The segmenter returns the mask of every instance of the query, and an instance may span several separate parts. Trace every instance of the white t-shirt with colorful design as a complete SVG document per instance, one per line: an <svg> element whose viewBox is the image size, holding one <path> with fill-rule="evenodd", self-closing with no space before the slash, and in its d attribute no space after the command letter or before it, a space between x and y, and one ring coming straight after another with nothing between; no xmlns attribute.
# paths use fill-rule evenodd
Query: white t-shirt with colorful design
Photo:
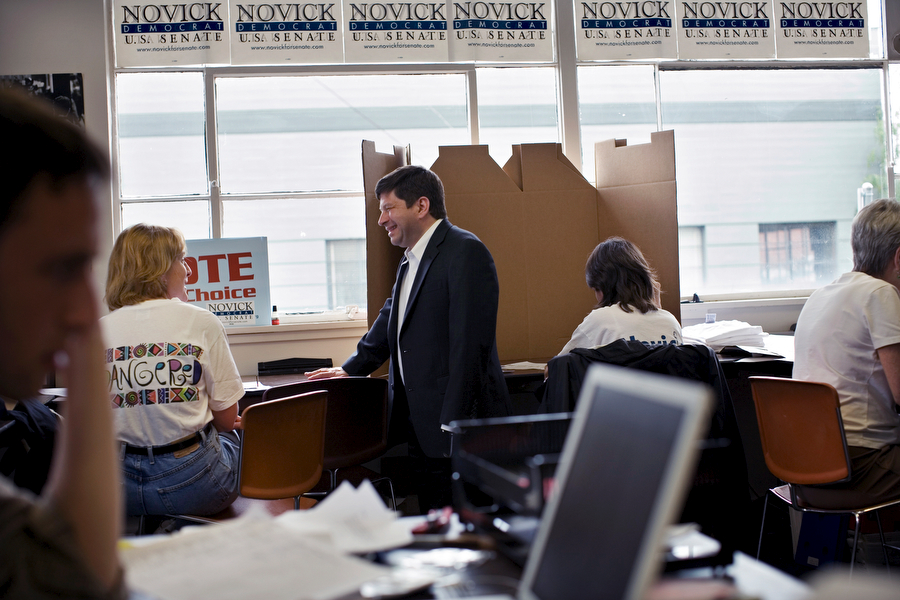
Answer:
<svg viewBox="0 0 900 600"><path fill-rule="evenodd" d="M114 410L118 439L132 445L143 447L165 445L199 431L212 420L212 410L218 411L230 408L243 396L243 385L228 345L224 327L215 315L206 310L175 299L158 299L120 308L100 319L107 350L106 361L110 397Z"/></svg>

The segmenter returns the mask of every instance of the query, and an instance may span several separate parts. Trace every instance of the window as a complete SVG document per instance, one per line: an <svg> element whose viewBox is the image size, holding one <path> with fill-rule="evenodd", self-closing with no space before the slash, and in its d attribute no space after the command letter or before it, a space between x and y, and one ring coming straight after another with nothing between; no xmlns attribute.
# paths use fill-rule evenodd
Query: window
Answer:
<svg viewBox="0 0 900 600"><path fill-rule="evenodd" d="M835 226L845 232L857 211L857 191L864 182L884 182L885 151L882 112L882 70L873 68L846 69L790 69L660 71L661 116L663 129L675 129L679 226L703 226L705 277L698 289L681 292L699 291L700 295L745 293L763 290L809 289L830 281L840 274L835 256L850 258L849 235L835 240ZM762 223L808 222L831 221L827 260L821 252L801 251L806 246L791 246L790 258L757 264L761 234L770 230ZM821 228L809 226L811 242L823 253ZM877 198L887 195L886 188L875 191Z"/></svg>
<svg viewBox="0 0 900 600"><path fill-rule="evenodd" d="M366 285L366 245L365 240L359 239L349 240L331 240L326 242L328 269L329 306L338 307L365 306L367 290Z"/></svg>
<svg viewBox="0 0 900 600"><path fill-rule="evenodd" d="M264 236L268 239L272 301L285 313L336 310L349 305L365 306L365 217L359 142L372 139L383 153L395 145L411 146L413 163L431 165L442 145L485 143L497 164L504 165L513 143L556 142L590 182L594 180L594 144L616 137L632 145L648 142L653 130L675 130L681 296L719 297L804 290L821 285L850 268L849 227L862 196L889 197L895 192L893 164L899 159L900 65L884 61L881 1L867 0L870 43L870 59L805 60L682 60L580 61L575 57L575 23L555 23L556 61L543 64L394 64L128 69L115 70L115 147L118 165L116 231L139 220L177 226L190 238ZM571 6L556 4L557 16L571 12Z"/></svg>
<svg viewBox="0 0 900 600"><path fill-rule="evenodd" d="M763 224L759 225L760 277L762 285L781 284L785 282L796 284L805 284L811 288L830 282L837 276L835 257L835 222L822 223L782 224Z"/></svg>
<svg viewBox="0 0 900 600"><path fill-rule="evenodd" d="M704 289L705 273L705 258L704 228L697 226L692 227L679 227L679 269L681 293L682 297L692 297L694 293Z"/></svg>
<svg viewBox="0 0 900 600"><path fill-rule="evenodd" d="M479 143L488 145L492 157L501 166L509 159L512 145L526 143L558 142L559 121L557 105L556 73L553 67L536 68L481 68L476 70L479 123Z"/></svg>

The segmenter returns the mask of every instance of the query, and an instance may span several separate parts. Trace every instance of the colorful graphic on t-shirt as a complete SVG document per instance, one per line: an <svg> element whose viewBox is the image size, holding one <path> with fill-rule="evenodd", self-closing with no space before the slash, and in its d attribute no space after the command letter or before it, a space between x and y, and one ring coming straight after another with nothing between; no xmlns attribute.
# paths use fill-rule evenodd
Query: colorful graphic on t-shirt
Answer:
<svg viewBox="0 0 900 600"><path fill-rule="evenodd" d="M195 345L171 342L159 342L107 348L107 359L110 397L114 407L120 408L196 401L200 398L197 386L202 376L202 369L199 359L203 353L203 349Z"/></svg>

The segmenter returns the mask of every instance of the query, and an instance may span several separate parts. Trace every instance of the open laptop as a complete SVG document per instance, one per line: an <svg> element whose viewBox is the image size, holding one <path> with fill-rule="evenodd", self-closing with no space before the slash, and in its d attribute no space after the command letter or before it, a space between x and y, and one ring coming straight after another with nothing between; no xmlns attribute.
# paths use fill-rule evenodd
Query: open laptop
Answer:
<svg viewBox="0 0 900 600"><path fill-rule="evenodd" d="M585 380L556 473L556 489L546 506L518 588L517 600L638 600L662 567L665 530L679 512L697 460L698 440L706 433L713 394L703 383L601 364L592 366ZM502 596L478 596L479 600L509 598Z"/></svg>

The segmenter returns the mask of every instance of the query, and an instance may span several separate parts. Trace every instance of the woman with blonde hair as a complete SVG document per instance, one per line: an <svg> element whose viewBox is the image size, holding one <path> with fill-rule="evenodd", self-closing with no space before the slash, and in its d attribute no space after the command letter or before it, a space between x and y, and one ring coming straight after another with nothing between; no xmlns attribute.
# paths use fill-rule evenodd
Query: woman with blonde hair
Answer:
<svg viewBox="0 0 900 600"><path fill-rule="evenodd" d="M122 231L116 242L110 258L105 300L112 312L100 320L106 342L110 397L115 414L125 485L127 515L160 515L173 513L212 514L227 507L237 495L239 443L235 430L239 400L243 395L243 386L227 342L224 327L215 315L204 309L187 303L186 283L192 272L185 258L186 247L181 233L171 228L139 224Z"/></svg>
<svg viewBox="0 0 900 600"><path fill-rule="evenodd" d="M606 345L618 339L641 342L648 346L682 344L681 328L676 318L670 313L660 308L660 287L655 274L637 246L621 237L611 237L596 246L589 256L585 268L586 283L595 293L597 304L594 309L575 330L572 337L559 354L568 354L573 348L593 348Z"/></svg>

